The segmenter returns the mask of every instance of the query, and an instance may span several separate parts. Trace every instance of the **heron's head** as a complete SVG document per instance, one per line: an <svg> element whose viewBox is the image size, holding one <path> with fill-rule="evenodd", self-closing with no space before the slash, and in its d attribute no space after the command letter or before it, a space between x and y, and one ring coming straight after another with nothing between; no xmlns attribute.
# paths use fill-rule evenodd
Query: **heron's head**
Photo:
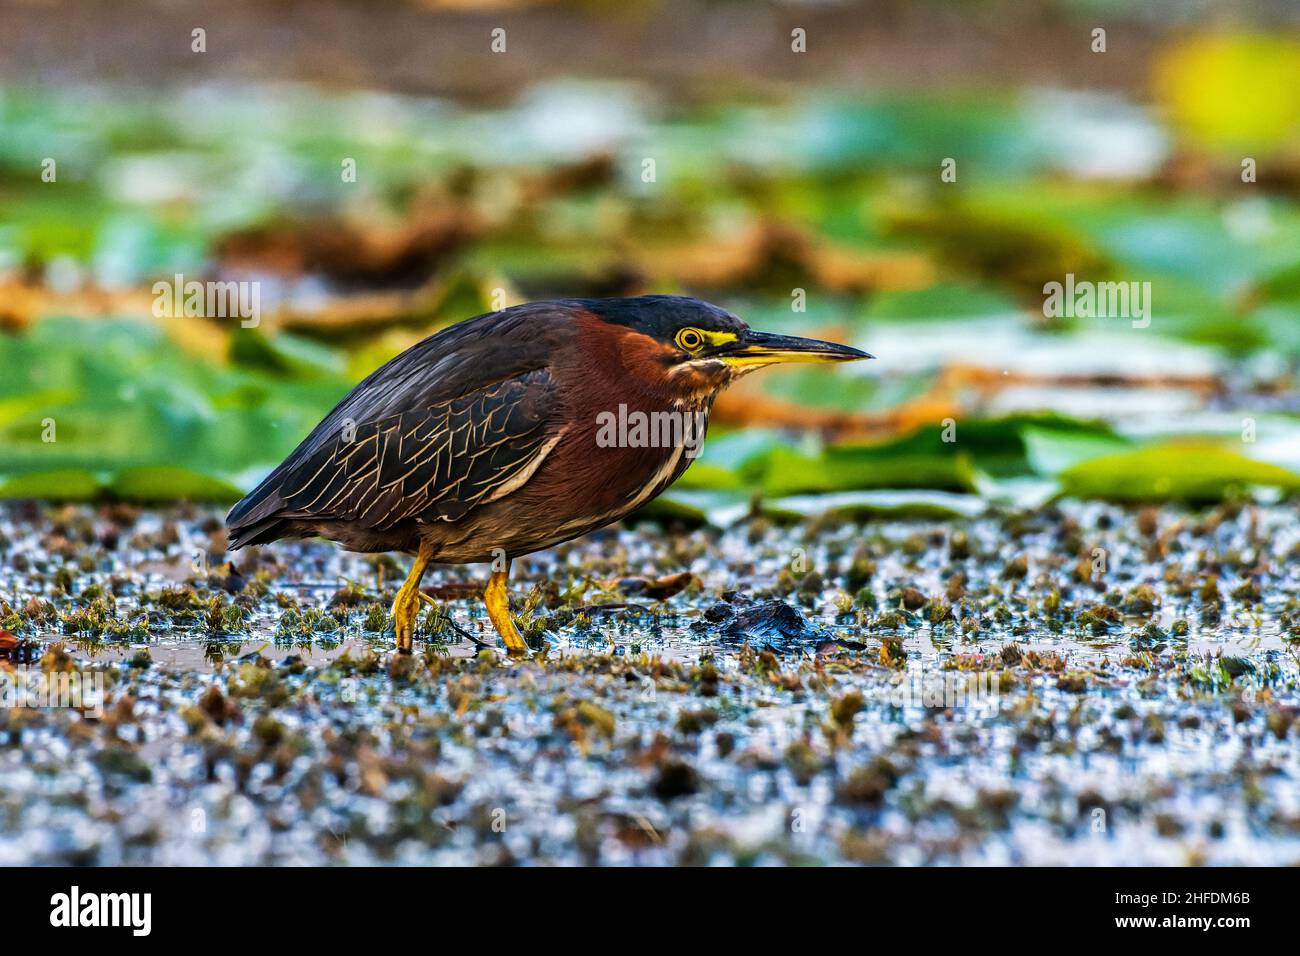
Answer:
<svg viewBox="0 0 1300 956"><path fill-rule="evenodd" d="M753 330L733 313L689 296L651 295L621 299L581 300L581 307L610 327L609 333L620 335L619 348L630 355L638 373L652 379L661 379L664 388L690 394L719 391L740 376L764 366L789 363L836 363L873 358L870 354L853 347L825 341Z"/></svg>

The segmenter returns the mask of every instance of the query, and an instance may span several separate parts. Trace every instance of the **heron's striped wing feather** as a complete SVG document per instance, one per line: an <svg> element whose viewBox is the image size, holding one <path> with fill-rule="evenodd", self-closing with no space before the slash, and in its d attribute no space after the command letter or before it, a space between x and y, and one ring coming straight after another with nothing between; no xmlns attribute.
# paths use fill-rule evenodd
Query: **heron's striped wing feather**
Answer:
<svg viewBox="0 0 1300 956"><path fill-rule="evenodd" d="M343 422L336 437L285 473L280 488L279 517L352 521L369 528L385 529L410 518L456 520L476 506L521 484L553 444L556 432L553 425L557 386L549 371L543 367L490 385L460 397L404 411L368 423Z"/></svg>

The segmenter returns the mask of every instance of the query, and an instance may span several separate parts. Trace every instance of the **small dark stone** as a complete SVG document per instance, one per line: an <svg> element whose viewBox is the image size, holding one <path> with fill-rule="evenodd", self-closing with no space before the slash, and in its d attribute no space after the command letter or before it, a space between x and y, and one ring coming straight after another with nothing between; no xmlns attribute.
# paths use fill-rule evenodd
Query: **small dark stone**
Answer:
<svg viewBox="0 0 1300 956"><path fill-rule="evenodd" d="M698 773L691 765L679 760L669 759L660 764L658 773L652 787L653 792L659 799L667 801L699 792L701 780Z"/></svg>
<svg viewBox="0 0 1300 956"><path fill-rule="evenodd" d="M222 589L231 594L237 594L243 591L247 584L247 580L239 571L232 568L230 574L217 578L216 582Z"/></svg>
<svg viewBox="0 0 1300 956"><path fill-rule="evenodd" d="M748 638L753 641L764 639L777 645L787 642L820 640L825 636L818 627L804 617L798 610L782 601L769 601L738 609L733 617L719 630L727 636Z"/></svg>
<svg viewBox="0 0 1300 956"><path fill-rule="evenodd" d="M729 620L735 616L736 612L730 605L726 603L718 602L707 608L703 613L704 620L714 623L719 623Z"/></svg>

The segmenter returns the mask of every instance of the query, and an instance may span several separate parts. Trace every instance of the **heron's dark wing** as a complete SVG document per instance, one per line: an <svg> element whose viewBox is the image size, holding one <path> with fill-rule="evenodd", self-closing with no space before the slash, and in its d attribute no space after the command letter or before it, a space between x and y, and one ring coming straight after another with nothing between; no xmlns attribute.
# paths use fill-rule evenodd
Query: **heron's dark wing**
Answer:
<svg viewBox="0 0 1300 956"><path fill-rule="evenodd" d="M409 517L452 518L526 480L559 425L557 389L548 365L573 335L572 313L563 303L532 303L476 317L429 337L387 363L360 382L259 486L232 508L227 518L231 548L277 539L294 519L354 520L364 527L386 527Z"/></svg>
<svg viewBox="0 0 1300 956"><path fill-rule="evenodd" d="M385 529L411 518L455 520L480 503L505 493L528 478L557 436L551 424L558 387L547 369L539 369L486 387L456 399L406 411L372 422L341 429L331 445L324 446L285 473L278 493L282 501L277 517L355 521L363 527Z"/></svg>

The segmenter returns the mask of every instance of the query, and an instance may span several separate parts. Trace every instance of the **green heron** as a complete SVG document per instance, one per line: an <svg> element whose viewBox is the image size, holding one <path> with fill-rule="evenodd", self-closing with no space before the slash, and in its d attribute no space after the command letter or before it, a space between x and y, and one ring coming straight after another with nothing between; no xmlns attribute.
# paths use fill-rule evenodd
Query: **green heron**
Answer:
<svg viewBox="0 0 1300 956"><path fill-rule="evenodd" d="M752 330L732 313L690 297L652 295L632 298L538 301L468 319L427 338L388 362L359 383L281 464L228 514L231 549L293 537L324 536L356 552L404 551L416 557L392 608L398 650L409 654L420 600L435 602L418 588L429 563L493 563L484 598L489 617L512 655L527 649L509 614L507 582L511 558L547 548L615 522L664 492L690 465L716 395L737 378L761 366L785 362L835 362L872 357L845 345ZM610 428L615 417L632 428Z"/></svg>

